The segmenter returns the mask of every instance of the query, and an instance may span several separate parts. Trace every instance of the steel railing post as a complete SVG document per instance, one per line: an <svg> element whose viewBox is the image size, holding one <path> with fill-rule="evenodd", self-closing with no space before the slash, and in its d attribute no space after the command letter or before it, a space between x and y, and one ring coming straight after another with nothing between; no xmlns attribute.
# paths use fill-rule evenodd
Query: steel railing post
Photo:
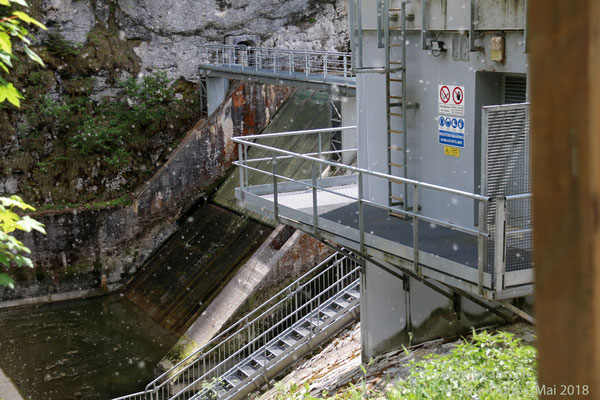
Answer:
<svg viewBox="0 0 600 400"><path fill-rule="evenodd" d="M498 197L496 200L495 227L494 256L495 287L496 291L502 291L504 288L504 276L506 268L506 256L505 258L506 250L506 199L503 197Z"/></svg>
<svg viewBox="0 0 600 400"><path fill-rule="evenodd" d="M323 73L325 78L327 77L328 73L328 55L326 54L324 55L323 56Z"/></svg>
<svg viewBox="0 0 600 400"><path fill-rule="evenodd" d="M363 180L363 176L362 172L359 172L358 177L358 197L359 219L359 234L360 250L364 255L365 249L364 223L364 210L363 199L364 195Z"/></svg>
<svg viewBox="0 0 600 400"><path fill-rule="evenodd" d="M310 67L309 62L309 58L308 53L305 53L305 75L307 76L309 75Z"/></svg>
<svg viewBox="0 0 600 400"><path fill-rule="evenodd" d="M315 163L315 161L312 161L312 185L313 207L313 230L315 235L318 235L318 210L317 187L317 173Z"/></svg>
<svg viewBox="0 0 600 400"><path fill-rule="evenodd" d="M483 201L479 201L478 206L478 228L479 232L477 240L478 240L478 290L480 295L484 294L483 286L484 274L487 262L487 236L483 234L486 232L486 222L485 218L486 212L486 205Z"/></svg>
<svg viewBox="0 0 600 400"><path fill-rule="evenodd" d="M272 159L273 182L273 202L273 211L275 220L279 223L279 214L278 195L277 172L277 157L274 155Z"/></svg>
<svg viewBox="0 0 600 400"><path fill-rule="evenodd" d="M294 53L290 52L288 58L288 65L289 75L292 75L293 71L293 54Z"/></svg>
<svg viewBox="0 0 600 400"><path fill-rule="evenodd" d="M238 154L240 166L239 164L240 189L240 199L243 203L245 196L244 194L245 190L245 186L244 173L245 173L243 156L244 154L243 147L241 143L238 143Z"/></svg>

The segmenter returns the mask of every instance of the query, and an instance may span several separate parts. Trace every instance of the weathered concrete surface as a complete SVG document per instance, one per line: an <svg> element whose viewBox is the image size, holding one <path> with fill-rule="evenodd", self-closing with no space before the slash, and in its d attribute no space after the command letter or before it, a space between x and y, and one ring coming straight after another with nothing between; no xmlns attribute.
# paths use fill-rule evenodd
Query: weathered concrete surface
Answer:
<svg viewBox="0 0 600 400"><path fill-rule="evenodd" d="M71 293L71 297L78 294L84 296L90 294L90 289L103 289L108 292L133 273L140 264L177 229L177 224L171 218L166 218L161 221L141 221L131 207L90 210L46 211L33 216L46 226L47 236L36 233L23 235L24 244L34 250L31 256L35 265L34 269L22 268L11 268L10 273L17 281L16 289L0 288L0 297L3 301L36 297L41 300L45 297L49 300L57 300L63 298L62 294Z"/></svg>
<svg viewBox="0 0 600 400"><path fill-rule="evenodd" d="M174 347L159 364L158 369L165 371L197 349L204 345L224 328L228 326L238 318L252 311L253 307L264 302L292 281L316 265L330 253L329 248L299 231L279 225L240 269L229 283L210 303L189 328Z"/></svg>
<svg viewBox="0 0 600 400"><path fill-rule="evenodd" d="M233 274L252 254L270 233L271 229L225 209L207 203L191 215L178 231L128 284L125 290L125 296L148 314L153 319L177 335L183 334L191 322L206 309L215 295L226 284Z"/></svg>
<svg viewBox="0 0 600 400"><path fill-rule="evenodd" d="M130 277L166 239L178 229L177 217L215 186L217 182L225 176L237 154L236 149L229 140L232 135L252 134L260 132L284 102L292 89L277 86L243 83L236 86L224 103L207 122L202 122L189 132L167 162L147 184L135 194L133 206L95 210L67 210L42 212L31 215L46 225L47 235L32 234L22 236L26 245L35 250L32 255L35 269L13 268L10 273L17 279L17 289L0 288L0 300L4 301L69 293L80 293L84 296L91 289L103 288L108 291L120 285Z"/></svg>
<svg viewBox="0 0 600 400"><path fill-rule="evenodd" d="M3 400L23 400L23 399L10 379L5 375L0 368L0 395Z"/></svg>
<svg viewBox="0 0 600 400"><path fill-rule="evenodd" d="M178 212L187 205L194 204L200 197L208 197L208 191L219 180L225 177L231 166L232 161L237 158L237 146L230 139L234 136L257 134L263 130L291 93L293 89L281 86L238 83L232 87L231 94L211 116L209 120L198 125L191 130L166 162L150 181L139 190L133 207L142 218L167 212Z"/></svg>

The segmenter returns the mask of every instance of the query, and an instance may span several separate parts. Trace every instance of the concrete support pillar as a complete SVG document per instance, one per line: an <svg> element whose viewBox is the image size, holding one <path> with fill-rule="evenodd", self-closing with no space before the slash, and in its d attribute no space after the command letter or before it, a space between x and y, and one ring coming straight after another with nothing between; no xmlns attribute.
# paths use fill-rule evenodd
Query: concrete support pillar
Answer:
<svg viewBox="0 0 600 400"><path fill-rule="evenodd" d="M218 108L225 98L227 94L229 86L229 80L224 78L219 78L207 77L207 105L208 115L210 115Z"/></svg>
<svg viewBox="0 0 600 400"><path fill-rule="evenodd" d="M573 398L600 399L600 112L600 2L587 0L565 2L560 0L530 0L528 10L528 33L530 57L531 131L535 276L536 274L535 306L538 340L539 385L557 389L556 395L542 394L541 398L555 398L565 388L575 388ZM583 385L587 385L587 392L582 392Z"/></svg>
<svg viewBox="0 0 600 400"><path fill-rule="evenodd" d="M357 104L356 97L349 97L343 96L341 100L341 106L342 126L348 126L357 125ZM342 131L342 149L344 150L357 147L357 134L356 129L352 130ZM349 165L353 163L357 156L356 152L342 153L342 163Z"/></svg>

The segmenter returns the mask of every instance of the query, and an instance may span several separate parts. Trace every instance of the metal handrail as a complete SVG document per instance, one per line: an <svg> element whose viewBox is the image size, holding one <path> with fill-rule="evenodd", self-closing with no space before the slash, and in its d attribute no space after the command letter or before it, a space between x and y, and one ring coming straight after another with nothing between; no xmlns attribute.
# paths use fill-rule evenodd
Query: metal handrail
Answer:
<svg viewBox="0 0 600 400"><path fill-rule="evenodd" d="M232 332L239 330L240 325L254 322L266 313L270 312L272 308L279 304L278 302L267 310L262 312L258 317L254 317L254 315L258 314L268 302L290 292L291 289L299 285L299 283L306 279L315 273L315 272L329 263L335 258L337 254L332 254L309 271L304 274L273 296L266 302L252 311L242 319L233 324L206 343L206 344L183 359L166 371L157 377L145 387L148 390L159 382L165 383L163 379L179 369L183 365L188 361L212 346L220 340L224 338ZM249 322L250 318L254 318L254 319ZM163 385L160 385L155 388L158 388ZM308 281L312 283L312 279Z"/></svg>
<svg viewBox="0 0 600 400"><path fill-rule="evenodd" d="M236 356L243 355L246 350L251 349L254 344L259 343L265 343L260 348L268 346L268 342L264 338L269 336L272 332L276 332L276 329L288 323L290 319L297 316L298 312L304 309L309 305L320 300L320 295L329 291L339 285L340 282L346 281L351 277L355 277L360 270L360 267L356 267L325 288L308 302L301 307L294 310L291 314L280 320L274 325L257 337L233 353L228 356L218 364L214 366L171 397L174 398L190 390L193 386L202 381L204 381L212 375L218 376L221 365L227 365L227 361L235 360ZM230 370L235 367L227 366L223 372L223 373ZM355 284L356 280L355 279L350 282ZM287 331L285 330L280 334L284 334Z"/></svg>
<svg viewBox="0 0 600 400"><path fill-rule="evenodd" d="M418 243L419 237L418 229L419 221L427 222L476 236L478 249L477 284L480 295L484 294L484 277L487 273L487 240L493 237L497 245L497 255L494 259L494 274L497 283L500 279L498 274L507 271L501 262L506 246L505 236L517 234L503 228L490 233L485 220L485 209L489 204L530 198L531 194L526 193L497 198L483 195L374 171L341 163L326 159L324 152L303 154L258 143L262 139L312 134L319 134L319 144L324 133L355 129L355 126L274 133L231 138L238 146L239 160L233 163L240 167L240 192L242 201L247 192L244 188L248 185L248 171L254 171L271 177L273 188L273 216L279 220L279 186L283 181L292 182L313 191L313 221L312 226L316 234L319 227L318 209L319 205L318 192L326 192L358 202L359 238L361 251L365 252L365 220L364 206L368 205L413 218L413 272L420 272ZM417 207L407 210L377 203L365 197L363 191L364 176L371 176L392 182L409 185L412 189L412 199L413 205L419 204L419 193L423 188L473 200L479 204L478 220L475 228L422 215ZM324 165L351 172L351 176L357 176L358 195L340 192L333 188L325 187L322 173ZM277 161L284 158L294 158L310 162L312 166L312 179L301 180L283 175L277 171ZM248 149L252 147L266 151L259 159L248 158ZM249 166L256 161L269 161L269 155L272 162L270 170ZM497 209L499 221L504 221L506 211L503 206Z"/></svg>
<svg viewBox="0 0 600 400"><path fill-rule="evenodd" d="M327 81L355 85L355 75L352 69L352 54L344 52L301 50L272 48L250 47L243 45L205 45L200 48L200 64L229 68L241 68L242 72L247 72L294 75L294 79L304 79L311 80L316 77L323 78Z"/></svg>

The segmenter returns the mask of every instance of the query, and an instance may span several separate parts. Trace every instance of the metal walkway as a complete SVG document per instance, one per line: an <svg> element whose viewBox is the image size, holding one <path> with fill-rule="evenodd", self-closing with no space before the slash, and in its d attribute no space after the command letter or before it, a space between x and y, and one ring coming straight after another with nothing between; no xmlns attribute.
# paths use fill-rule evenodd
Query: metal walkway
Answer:
<svg viewBox="0 0 600 400"><path fill-rule="evenodd" d="M355 95L356 79L352 69L352 57L351 53L283 49L273 48L255 48L242 45L206 45L201 48L199 74L203 76L210 76L264 83L280 84L311 89L338 92L344 95Z"/></svg>
<svg viewBox="0 0 600 400"><path fill-rule="evenodd" d="M213 399L240 399L267 382L288 366L358 317L360 298L360 265L354 260L339 253L335 253L246 316L149 384L145 391L122 397L114 400Z"/></svg>
<svg viewBox="0 0 600 400"><path fill-rule="evenodd" d="M236 164L242 167L240 186L235 195L247 209L309 233L322 240L332 241L365 257L392 261L418 276L432 278L451 286L488 300L500 300L532 294L534 278L531 256L531 219L527 218L531 196L527 191L515 194L502 188L491 196L468 192L346 165L327 160L325 155L301 154L261 144L261 139L302 135L310 135L317 140L334 129L322 129L238 137L233 139L239 146L240 161ZM460 225L449 217L435 217L418 207L404 211L376 201L364 193L365 177L409 185L413 204L421 205L424 194L435 192L438 196L447 198L447 205L457 203L461 200L478 211L478 220L475 226ZM307 179L293 179L285 172L286 163L295 158L311 163L306 169ZM245 176L250 172L260 172L270 177L271 182L261 185L249 185ZM254 149L260 151L260 158L249 158L249 151ZM324 170L346 173L341 176L326 176ZM259 162L270 159L271 163L261 168ZM356 128L352 127L334 128L341 131ZM392 218L392 214L401 214L404 218Z"/></svg>

